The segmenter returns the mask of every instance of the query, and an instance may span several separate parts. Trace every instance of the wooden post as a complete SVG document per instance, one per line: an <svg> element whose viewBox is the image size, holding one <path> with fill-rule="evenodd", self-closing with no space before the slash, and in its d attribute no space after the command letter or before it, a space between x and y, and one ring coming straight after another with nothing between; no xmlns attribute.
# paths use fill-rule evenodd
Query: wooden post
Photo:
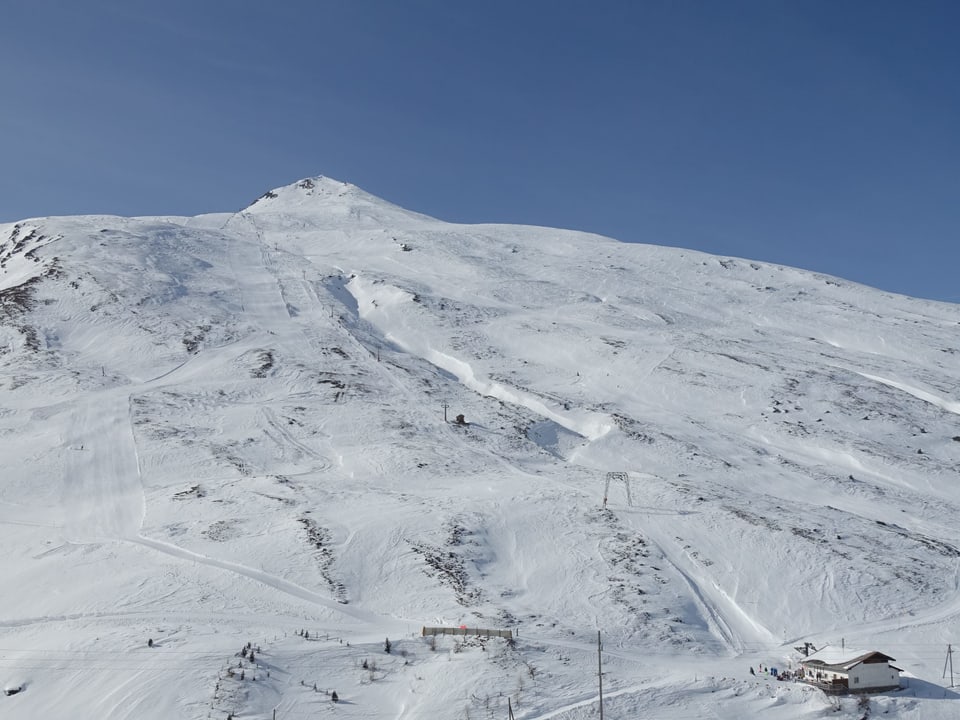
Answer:
<svg viewBox="0 0 960 720"><path fill-rule="evenodd" d="M598 629L598 638L597 642L598 646L598 667L599 689L599 716L600 720L603 720L603 699L602 668L602 653L601 655L602 648L600 631Z"/></svg>
<svg viewBox="0 0 960 720"><path fill-rule="evenodd" d="M954 687L954 682L952 660L952 645L948 643L947 655L945 660L945 664L943 673L943 677L947 676L946 675L947 667L949 663L949 665L951 682L950 687Z"/></svg>

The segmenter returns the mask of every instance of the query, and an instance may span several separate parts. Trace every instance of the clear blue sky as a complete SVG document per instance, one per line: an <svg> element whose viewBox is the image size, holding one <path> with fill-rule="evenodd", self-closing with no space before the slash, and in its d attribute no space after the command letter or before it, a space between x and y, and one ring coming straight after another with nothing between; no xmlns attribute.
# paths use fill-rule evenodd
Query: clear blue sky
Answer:
<svg viewBox="0 0 960 720"><path fill-rule="evenodd" d="M95 213L128 215L191 214L240 209L267 189L319 173L352 182L397 204L450 221L527 223L587 230L625 240L677 246L818 270L896 292L960 303L960 3L953 0L483 0L8 0L0 11L0 223L36 216Z"/></svg>

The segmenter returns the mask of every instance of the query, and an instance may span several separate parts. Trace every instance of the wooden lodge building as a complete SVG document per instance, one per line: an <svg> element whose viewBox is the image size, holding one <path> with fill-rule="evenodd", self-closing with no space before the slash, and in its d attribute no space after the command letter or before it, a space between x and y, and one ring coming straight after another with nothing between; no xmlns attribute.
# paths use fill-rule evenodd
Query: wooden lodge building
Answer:
<svg viewBox="0 0 960 720"><path fill-rule="evenodd" d="M881 692L900 688L900 669L890 664L895 659L877 651L861 651L827 646L801 660L800 680L833 694Z"/></svg>

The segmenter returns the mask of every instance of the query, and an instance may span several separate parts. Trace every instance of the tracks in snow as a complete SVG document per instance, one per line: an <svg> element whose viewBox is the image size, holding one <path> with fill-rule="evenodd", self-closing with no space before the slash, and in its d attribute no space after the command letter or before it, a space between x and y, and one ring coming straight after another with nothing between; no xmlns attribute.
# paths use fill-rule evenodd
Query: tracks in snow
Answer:
<svg viewBox="0 0 960 720"><path fill-rule="evenodd" d="M248 341L203 351L203 359L195 357L148 381L103 392L74 406L64 440L65 477L61 497L63 518L62 531L66 540L73 543L126 542L185 561L200 564L260 583L286 595L369 624L381 622L378 616L347 606L328 596L320 594L277 576L237 563L201 554L167 542L146 537L141 534L145 502L129 404L131 397L140 392L176 384L178 376L190 375L194 364L206 365L234 355L248 345ZM242 309L265 333L293 319L283 298L278 278L270 270L261 236L257 229L258 244L238 238L233 244L230 258L242 297ZM287 445L327 467L331 464L325 457L293 438L269 408L262 417L267 430L282 445Z"/></svg>
<svg viewBox="0 0 960 720"><path fill-rule="evenodd" d="M65 458L65 474L61 500L63 516L62 532L67 541L80 544L129 538L138 534L144 517L145 505L129 410L129 394L117 392L102 394L74 408L64 448Z"/></svg>
<svg viewBox="0 0 960 720"><path fill-rule="evenodd" d="M139 545L179 559L199 563L206 566L223 570L238 576L242 576L272 588L282 593L318 606L325 607L342 615L347 615L367 624L379 624L381 618L373 614L338 602L330 597L319 594L301 586L263 571L237 563L212 557L183 548L174 544L138 535L127 539L131 542Z"/></svg>

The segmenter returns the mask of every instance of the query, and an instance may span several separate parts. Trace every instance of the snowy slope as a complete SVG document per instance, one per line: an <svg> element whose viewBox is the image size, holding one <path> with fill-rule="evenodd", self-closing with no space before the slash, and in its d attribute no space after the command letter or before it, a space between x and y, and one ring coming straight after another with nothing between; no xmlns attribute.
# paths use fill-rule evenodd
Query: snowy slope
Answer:
<svg viewBox="0 0 960 720"><path fill-rule="evenodd" d="M547 228L448 224L404 210L329 178L312 178L268 193L241 212L188 218L47 217L0 227L0 536L7 570L0 594L0 683L23 691L0 699L0 717L117 719L362 717L419 718L507 717L507 698L518 718L586 718L598 712L596 631L604 638L604 709L606 718L809 718L840 706L840 717L862 717L857 699L831 700L812 688L749 675L750 665L791 666L800 643L853 645L890 654L909 676L904 690L871 699L871 710L895 718L956 718L958 697L940 676L960 612L960 533L955 469L960 458L958 306L902 297L800 270ZM512 628L517 643L423 639L423 625ZM237 654L249 642L256 660Z"/></svg>

